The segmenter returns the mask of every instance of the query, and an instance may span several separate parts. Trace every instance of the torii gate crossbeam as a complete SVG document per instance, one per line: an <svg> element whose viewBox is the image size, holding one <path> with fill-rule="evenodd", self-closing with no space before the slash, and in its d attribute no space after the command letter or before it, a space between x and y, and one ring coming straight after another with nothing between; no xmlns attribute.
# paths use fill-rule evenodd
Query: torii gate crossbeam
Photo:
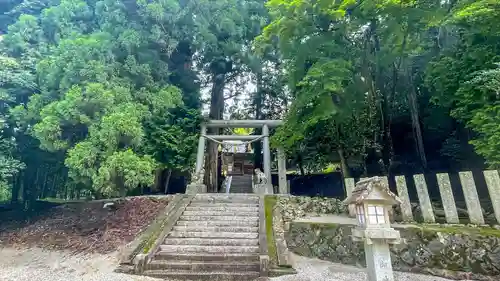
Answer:
<svg viewBox="0 0 500 281"><path fill-rule="evenodd" d="M219 140L244 140L249 141L262 139L263 143L263 171L268 180L271 181L271 160L270 153L269 128L277 127L283 124L283 121L279 120L209 120L201 124L200 139L199 137L195 173L199 174L203 167L205 151L206 139ZM262 135L245 136L237 135L207 135L206 132L208 127L213 128L262 128ZM278 149L278 161L279 183L279 187L280 193L284 192L287 188L286 175L286 158L285 158L283 149Z"/></svg>

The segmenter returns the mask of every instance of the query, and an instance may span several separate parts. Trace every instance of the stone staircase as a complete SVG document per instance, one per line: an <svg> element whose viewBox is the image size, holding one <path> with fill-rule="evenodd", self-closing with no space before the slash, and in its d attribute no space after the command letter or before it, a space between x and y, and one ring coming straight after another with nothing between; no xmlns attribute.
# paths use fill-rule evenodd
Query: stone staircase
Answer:
<svg viewBox="0 0 500 281"><path fill-rule="evenodd" d="M253 193L252 188L252 176L250 175L233 175L232 178L230 190L230 193Z"/></svg>
<svg viewBox="0 0 500 281"><path fill-rule="evenodd" d="M260 276L259 244L259 197L247 194L233 194L229 195L219 194L197 194L187 206L151 260L147 265L143 274L148 276L170 280L236 280L240 281L253 280Z"/></svg>

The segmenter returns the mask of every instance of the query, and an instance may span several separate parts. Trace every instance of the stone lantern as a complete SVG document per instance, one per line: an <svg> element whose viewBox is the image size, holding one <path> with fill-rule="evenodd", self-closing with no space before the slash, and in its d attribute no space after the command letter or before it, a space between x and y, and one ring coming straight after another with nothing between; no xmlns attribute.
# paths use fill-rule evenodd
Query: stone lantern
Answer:
<svg viewBox="0 0 500 281"><path fill-rule="evenodd" d="M357 225L352 231L352 237L354 241L362 241L364 242L368 279L370 281L394 281L390 255L389 244L396 244L400 243L400 232L390 227L389 212L394 204L401 204L401 200L393 193L389 189L386 183L380 177L373 177L358 182L352 193L343 203L351 206L355 206L355 212L357 221Z"/></svg>

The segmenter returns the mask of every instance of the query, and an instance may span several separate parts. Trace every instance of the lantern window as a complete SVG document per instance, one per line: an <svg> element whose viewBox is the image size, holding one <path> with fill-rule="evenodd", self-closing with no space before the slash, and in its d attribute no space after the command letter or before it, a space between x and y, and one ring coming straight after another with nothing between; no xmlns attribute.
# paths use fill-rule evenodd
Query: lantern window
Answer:
<svg viewBox="0 0 500 281"><path fill-rule="evenodd" d="M386 224L384 212L384 207L382 206L368 205L368 216L367 216L369 224Z"/></svg>

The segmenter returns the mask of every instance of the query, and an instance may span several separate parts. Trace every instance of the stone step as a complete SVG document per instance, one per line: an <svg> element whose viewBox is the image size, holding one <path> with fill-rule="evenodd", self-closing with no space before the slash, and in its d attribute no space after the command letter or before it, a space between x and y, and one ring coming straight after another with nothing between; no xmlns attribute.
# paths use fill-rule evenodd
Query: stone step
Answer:
<svg viewBox="0 0 500 281"><path fill-rule="evenodd" d="M231 261L235 262L237 261L241 262L244 261L255 262L259 262L259 253L194 253L190 252L186 253L160 251L155 254L154 259L157 260L165 260L188 261L204 261L208 262L213 261Z"/></svg>
<svg viewBox="0 0 500 281"><path fill-rule="evenodd" d="M236 226L232 227L228 226L224 227L205 226L207 227L199 226L192 226L194 227L183 225L185 226L174 226L173 229L174 232L202 232L215 233L219 232L234 233L257 233L258 231L258 227L254 227Z"/></svg>
<svg viewBox="0 0 500 281"><path fill-rule="evenodd" d="M212 271L204 272L192 271L184 270L186 271L177 270L173 271L165 270L148 270L143 273L143 275L158 278L162 278L168 280L194 280L198 281L202 280L219 281L245 281L254 280L259 277L260 273L251 271L235 272L224 272Z"/></svg>
<svg viewBox="0 0 500 281"><path fill-rule="evenodd" d="M237 211L246 212L258 212L259 208L257 206L251 207L233 207L227 206L207 205L209 206L201 207L194 207L192 206L186 207L185 211L220 211L233 212Z"/></svg>
<svg viewBox="0 0 500 281"><path fill-rule="evenodd" d="M260 240L253 238L255 239L235 239L227 238L223 239L211 238L181 238L169 237L164 240L164 245L191 245L214 246L258 246Z"/></svg>
<svg viewBox="0 0 500 281"><path fill-rule="evenodd" d="M236 210L232 211L227 211L213 210L207 209L203 211L187 211L189 210L184 211L182 215L187 216L240 216L253 217L257 217L258 215L258 211L248 211L250 212Z"/></svg>
<svg viewBox="0 0 500 281"><path fill-rule="evenodd" d="M179 231L172 231L167 237L180 238L219 238L242 239L258 239L258 232L217 232L201 231L197 232Z"/></svg>
<svg viewBox="0 0 500 281"><path fill-rule="evenodd" d="M254 194L249 194L233 195L229 194L211 193L202 193L195 195L194 199L205 198L219 198L233 199L242 198L258 200L259 198L259 196Z"/></svg>
<svg viewBox="0 0 500 281"><path fill-rule="evenodd" d="M196 216L182 215L179 220L182 221L240 221L253 222L257 222L258 220L258 216L219 216L203 215L199 216L199 215Z"/></svg>
<svg viewBox="0 0 500 281"><path fill-rule="evenodd" d="M202 195L198 195L193 198L192 202L208 202L229 203L258 203L259 199L259 197L253 196L248 196L245 194L237 195L231 194L233 195L224 195L214 196Z"/></svg>
<svg viewBox="0 0 500 281"><path fill-rule="evenodd" d="M201 202L195 203L197 202L191 202L191 203L187 208L191 207L202 208L219 208L223 207L230 208L237 208L252 207L257 208L259 207L258 203L211 203Z"/></svg>
<svg viewBox="0 0 500 281"><path fill-rule="evenodd" d="M232 194L245 193L249 191L251 191L251 187L231 187L230 191Z"/></svg>
<svg viewBox="0 0 500 281"><path fill-rule="evenodd" d="M160 260L154 260L148 264L147 268L151 270L182 270L205 271L230 271L260 271L260 263L256 261L199 261L195 262L191 261Z"/></svg>
<svg viewBox="0 0 500 281"><path fill-rule="evenodd" d="M225 204L223 203L230 204L258 204L258 201L253 200L241 199L219 199L209 200L193 199L191 202L191 204Z"/></svg>
<svg viewBox="0 0 500 281"><path fill-rule="evenodd" d="M258 221L256 220L252 221L242 220L215 220L209 221L205 220L199 221L191 220L193 221L177 221L176 226L203 227L254 227L258 227Z"/></svg>
<svg viewBox="0 0 500 281"><path fill-rule="evenodd" d="M212 253L210 254L217 253L259 253L259 246L219 246L197 245L160 245L160 251L165 251L186 253L190 252L199 253Z"/></svg>

